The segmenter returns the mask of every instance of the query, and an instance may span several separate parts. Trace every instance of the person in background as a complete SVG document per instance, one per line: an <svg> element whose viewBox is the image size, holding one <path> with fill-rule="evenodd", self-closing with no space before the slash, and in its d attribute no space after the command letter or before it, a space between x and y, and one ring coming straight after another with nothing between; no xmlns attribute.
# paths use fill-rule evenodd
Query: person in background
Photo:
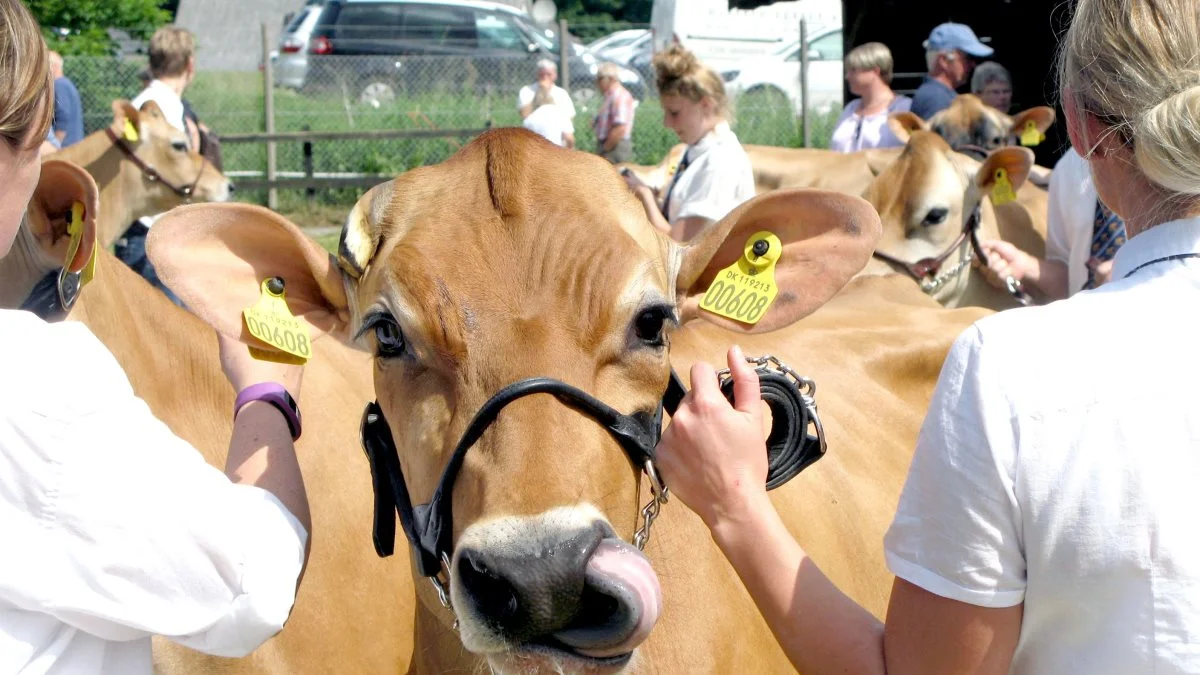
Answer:
<svg viewBox="0 0 1200 675"><path fill-rule="evenodd" d="M55 105L53 131L60 149L68 147L84 139L83 110L80 94L76 86L64 73L62 55L52 50L49 54L51 69L54 79Z"/></svg>
<svg viewBox="0 0 1200 675"><path fill-rule="evenodd" d="M1200 109L1200 4L1193 0L1078 0L1061 48L1059 86L1071 144L1088 164L1098 196L1123 220L1131 238L1117 253L1110 283L1060 302L999 312L981 319L959 336L946 357L916 445L894 519L882 543L887 566L896 576L883 623L836 587L785 527L765 489L769 455L763 441L759 378L735 346L727 357L733 375L734 407L724 399L711 364L692 365L691 385L656 450L658 469L671 495L695 510L741 579L798 672L808 673L1160 675L1200 673L1200 551L1195 515L1200 511L1200 413L1194 389L1200 375L1196 346L1200 297L1200 142L1193 111ZM839 518L835 508L808 518Z"/></svg>
<svg viewBox="0 0 1200 675"><path fill-rule="evenodd" d="M312 517L294 444L300 433L300 412L286 402L299 395L302 367L254 360L245 345L222 337L218 342L223 370L237 395L224 471L208 464L197 450L171 432L135 394L116 360L82 322L47 323L28 311L0 309L0 528L6 553L0 556L0 671L7 673L115 674L152 672L151 637L158 635L205 653L229 657L245 656L280 631L290 615L307 560ZM20 0L0 0L0 260L12 253L27 208L42 171L38 152L54 115L52 77L41 29ZM180 386L181 398L195 394Z"/></svg>
<svg viewBox="0 0 1200 675"><path fill-rule="evenodd" d="M613 63L604 63L599 66L597 73L597 86L604 96L600 109L593 121L593 127L598 146L597 153L615 164L633 161L632 133L636 108L634 98L619 80L619 66Z"/></svg>
<svg viewBox="0 0 1200 675"><path fill-rule="evenodd" d="M678 45L674 45L654 56L653 62L666 127L674 131L687 146L660 208L651 189L630 173L623 174L627 183L642 203L652 224L678 241L686 241L755 195L755 182L749 158L730 126L732 111L722 78L712 69L700 63L693 53Z"/></svg>
<svg viewBox="0 0 1200 675"><path fill-rule="evenodd" d="M955 23L944 23L935 27L924 43L928 73L923 82L914 94L911 111L926 120L938 112L948 107L957 95L956 89L969 81L975 63L974 59L990 57L995 51L981 42L969 26Z"/></svg>
<svg viewBox="0 0 1200 675"><path fill-rule="evenodd" d="M539 88L531 103L533 110L523 119L523 126L561 147L575 148L575 139L573 125L566 111L562 109L554 99L550 90Z"/></svg>
<svg viewBox="0 0 1200 675"><path fill-rule="evenodd" d="M1033 286L1044 299L1051 301L1067 298L1081 291L1097 287L1110 279L1114 256L1125 243L1127 235L1124 222L1099 199L1088 164L1073 148L1068 148L1051 173L1048 200L1048 219L1045 258L1039 259L1002 240L982 240L981 247L988 259L988 266L983 269L988 280L998 288L1005 288L1008 277Z"/></svg>
<svg viewBox="0 0 1200 675"><path fill-rule="evenodd" d="M989 61L979 65L975 70L971 80L971 92L979 97L987 105L1003 113L1008 114L1012 103L1013 85L1010 72L1002 65L993 61Z"/></svg>
<svg viewBox="0 0 1200 675"><path fill-rule="evenodd" d="M857 47L848 53L845 59L846 78L851 92L860 97L846 105L835 127L831 138L830 149L842 152L856 152L864 149L897 147L905 144L887 127L888 116L894 112L908 111L913 103L910 98L896 94L890 87L893 73L893 56L885 44L872 42Z"/></svg>
<svg viewBox="0 0 1200 675"><path fill-rule="evenodd" d="M577 113L570 95L566 90L556 84L558 75L557 68L554 62L548 59L540 59L536 65L536 80L534 84L522 87L518 95L518 109L523 120L535 110L534 99L540 89L549 91L553 102L565 113L569 121L573 122Z"/></svg>

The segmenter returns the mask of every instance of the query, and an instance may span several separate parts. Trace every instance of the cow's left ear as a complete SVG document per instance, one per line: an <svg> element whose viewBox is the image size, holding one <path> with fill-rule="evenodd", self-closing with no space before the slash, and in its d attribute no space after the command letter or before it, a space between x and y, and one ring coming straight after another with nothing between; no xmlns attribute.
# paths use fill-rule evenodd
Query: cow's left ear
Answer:
<svg viewBox="0 0 1200 675"><path fill-rule="evenodd" d="M1038 130L1043 135L1054 123L1056 119L1056 114L1053 108L1046 106L1038 106L1022 112L1012 117L1012 123L1009 133L1019 138L1031 121Z"/></svg>
<svg viewBox="0 0 1200 675"><path fill-rule="evenodd" d="M881 221L872 206L861 198L822 190L796 189L773 191L753 198L701 233L683 248L676 282L682 322L699 317L731 330L746 333L768 332L791 324L816 310L838 292L868 261L881 234ZM718 274L744 256L750 237L762 231L773 233L780 240L782 250L775 267L774 278L778 293L759 321L753 325L720 316L700 308L700 301Z"/></svg>
<svg viewBox="0 0 1200 675"><path fill-rule="evenodd" d="M989 194L996 183L997 169L1004 169L1013 190L1019 189L1026 181L1034 164L1034 155L1032 151L1023 147L1006 147L992 151L977 171L975 179L975 183L982 194Z"/></svg>
<svg viewBox="0 0 1200 675"><path fill-rule="evenodd" d="M909 111L902 111L889 114L887 121L887 126L898 139L906 144L909 140L914 132L923 130L927 131L931 128L927 122L917 115Z"/></svg>

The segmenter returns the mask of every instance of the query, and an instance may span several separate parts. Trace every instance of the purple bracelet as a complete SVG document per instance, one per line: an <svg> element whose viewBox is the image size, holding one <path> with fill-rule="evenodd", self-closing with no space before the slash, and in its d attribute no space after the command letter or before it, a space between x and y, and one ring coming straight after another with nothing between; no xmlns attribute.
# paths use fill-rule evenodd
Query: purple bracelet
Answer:
<svg viewBox="0 0 1200 675"><path fill-rule="evenodd" d="M271 404L283 414L288 425L293 441L297 440L301 434L301 418L299 409L294 399L281 384L273 382L266 382L249 386L239 392L235 400L234 413L235 418L240 410L247 404L253 401L261 401Z"/></svg>

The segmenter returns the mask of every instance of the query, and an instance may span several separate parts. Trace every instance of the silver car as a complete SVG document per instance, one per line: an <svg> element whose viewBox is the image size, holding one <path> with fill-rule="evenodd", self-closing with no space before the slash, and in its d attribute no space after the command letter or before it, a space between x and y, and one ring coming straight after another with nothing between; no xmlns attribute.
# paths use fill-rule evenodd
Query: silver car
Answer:
<svg viewBox="0 0 1200 675"><path fill-rule="evenodd" d="M322 8L323 0L309 0L305 7L294 16L285 28L280 38L279 47L272 57L275 85L299 90L303 86L308 65L308 43Z"/></svg>

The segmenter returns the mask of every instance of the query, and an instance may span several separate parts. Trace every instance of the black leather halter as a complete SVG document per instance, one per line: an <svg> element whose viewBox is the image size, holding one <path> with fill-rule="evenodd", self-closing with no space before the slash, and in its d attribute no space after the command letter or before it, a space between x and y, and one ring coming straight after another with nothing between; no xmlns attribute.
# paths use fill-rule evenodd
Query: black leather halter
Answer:
<svg viewBox="0 0 1200 675"><path fill-rule="evenodd" d="M201 165L195 179L190 185L178 186L167 180L152 166L148 164L138 156L133 148L110 128L105 128L106 134L115 146L119 148L140 170L145 178L151 182L158 182L173 192L187 203L191 202L194 196L195 190L203 174L204 167L208 160L202 157Z"/></svg>
<svg viewBox="0 0 1200 675"><path fill-rule="evenodd" d="M384 558L394 553L396 510L423 576L432 577L446 606L445 587L435 579L452 554L452 491L466 455L506 406L521 398L535 394L551 394L564 404L596 420L619 444L635 468L646 471L651 481L658 482L653 462L661 434L663 410L672 415L687 391L674 370L657 410L623 414L584 391L560 381L542 377L520 380L500 390L479 409L456 445L429 503L413 506L400 464L391 430L377 401L366 405L360 432L372 475L375 498L373 537L377 553ZM767 443L770 462L767 485L769 490L784 484L825 454L826 447L813 396L815 392L811 381L798 379L790 368L766 369L767 357L756 359L763 396L772 411L773 427ZM732 401L732 379L724 380L722 392ZM815 425L817 436L807 433L810 422Z"/></svg>

